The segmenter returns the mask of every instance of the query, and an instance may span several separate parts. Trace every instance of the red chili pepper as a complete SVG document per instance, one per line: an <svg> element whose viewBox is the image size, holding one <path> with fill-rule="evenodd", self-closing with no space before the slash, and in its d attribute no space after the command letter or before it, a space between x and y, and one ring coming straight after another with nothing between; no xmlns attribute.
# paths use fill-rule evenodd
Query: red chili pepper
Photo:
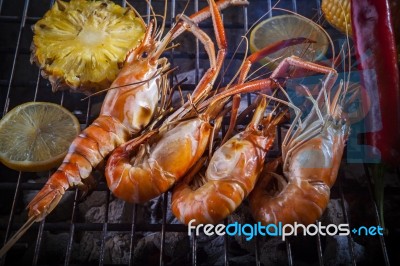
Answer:
<svg viewBox="0 0 400 266"><path fill-rule="evenodd" d="M392 0L390 1L391 7L392 23L394 31L395 40L397 48L398 64L399 67L400 61L400 2L397 0ZM400 74L400 66L399 68L399 76Z"/></svg>
<svg viewBox="0 0 400 266"><path fill-rule="evenodd" d="M365 136L366 144L376 147L380 152L380 158L382 163L399 165L400 159L400 86L396 47L389 5L389 0L351 0L351 13L353 34L356 53L360 68L361 74L361 82L375 104L370 110L366 118L367 132Z"/></svg>

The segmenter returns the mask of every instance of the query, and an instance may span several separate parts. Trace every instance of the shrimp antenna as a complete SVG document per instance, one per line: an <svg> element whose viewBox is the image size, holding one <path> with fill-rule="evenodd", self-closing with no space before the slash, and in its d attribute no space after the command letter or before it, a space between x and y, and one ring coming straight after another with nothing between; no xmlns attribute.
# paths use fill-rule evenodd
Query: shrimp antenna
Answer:
<svg viewBox="0 0 400 266"><path fill-rule="evenodd" d="M190 104L190 105L196 114L198 117L199 115L199 113L193 101L193 99L190 93L188 95L188 100Z"/></svg>
<svg viewBox="0 0 400 266"><path fill-rule="evenodd" d="M347 49L348 67L348 71L347 80L345 84L345 87L341 102L343 106L343 104L345 96L347 93L350 82L351 72L352 61L351 56L349 36L348 22L345 15L346 38ZM340 6L342 10L345 10L341 2L340 5Z"/></svg>
<svg viewBox="0 0 400 266"><path fill-rule="evenodd" d="M245 81L247 82L248 81L254 81L260 79L262 79L268 77L271 73L272 72L268 70L268 72L262 73L254 77L253 76L258 73L255 73L261 71L264 67L265 69L267 64L263 65L254 71L250 74L247 76Z"/></svg>
<svg viewBox="0 0 400 266"><path fill-rule="evenodd" d="M191 0L188 0L185 5L184 9L183 10L180 14L178 14L176 18L176 22L172 27L173 30L174 28L174 33L170 35L168 42L173 41L171 40L175 39L174 35L177 30L179 29L179 28L178 24L179 25L182 18L182 17L185 13L188 8L190 1ZM166 16L166 13L165 14Z"/></svg>
<svg viewBox="0 0 400 266"><path fill-rule="evenodd" d="M184 103L184 99L181 87L181 85L187 81L189 79L186 77L181 80L178 80L175 75L175 78L176 82L169 91L169 96L167 101L167 105L165 105L169 107L172 106L173 96L174 92L177 90L179 94L181 101L181 103L179 104L183 105ZM172 109L174 109L173 107Z"/></svg>
<svg viewBox="0 0 400 266"><path fill-rule="evenodd" d="M266 76L270 75L272 71L271 71L266 67L269 65L273 62L274 62L282 58L282 56L275 58L269 62L266 63L262 65L256 69L246 77L246 81L249 81L256 80L265 76ZM264 73L254 77L252 77L258 73L256 72L262 71L261 70L265 69L269 70Z"/></svg>
<svg viewBox="0 0 400 266"><path fill-rule="evenodd" d="M147 16L146 14L147 20L147 25L150 21L150 16L154 16L153 17L155 21L155 28L157 28L157 24L156 15L154 10L151 4L151 0L145 0L145 1L147 4Z"/></svg>
<svg viewBox="0 0 400 266"><path fill-rule="evenodd" d="M160 93L159 99L160 97L160 102L158 110L160 110L156 113L162 113L169 105L169 99L168 94L170 95L171 90L168 90L169 86L168 85L168 79L166 78L168 75L170 73L177 69L179 67L175 67L171 69L167 69L165 73L166 75L164 75L160 76L163 77L157 81L161 84L158 85L159 88L162 88L159 93ZM169 64L167 64L162 67L164 67L169 68Z"/></svg>
<svg viewBox="0 0 400 266"><path fill-rule="evenodd" d="M324 120L323 116L317 102L314 98L309 90L305 85L301 84L300 83L300 87L302 87L308 96L307 98L312 102L315 107L316 112L319 119L322 121Z"/></svg>
<svg viewBox="0 0 400 266"><path fill-rule="evenodd" d="M300 17L306 20L314 25L320 29L321 29L328 39L329 40L332 52L332 57L335 58L336 58L334 46L332 38L329 35L324 28L320 25L316 23L310 19L295 12L286 9L274 7L271 9L287 12Z"/></svg>
<svg viewBox="0 0 400 266"><path fill-rule="evenodd" d="M129 7L141 21L142 25L145 26L146 24L141 15L129 2L125 0L125 1L122 2Z"/></svg>
<svg viewBox="0 0 400 266"><path fill-rule="evenodd" d="M170 42L172 41L177 30L179 30L180 24L179 22L177 23L176 23L172 26L170 31L164 36L162 40L160 40L155 52L154 53L154 57L159 57L165 50L165 49ZM183 14L183 13L182 13L177 16L177 21L179 21L180 21ZM188 1L183 11L184 12L185 12L188 7Z"/></svg>
<svg viewBox="0 0 400 266"><path fill-rule="evenodd" d="M322 18L322 15L315 14L315 16L314 14L311 20L315 23L314 24L318 25L320 24L313 21L316 20L318 22L320 22ZM304 56L308 48L310 48L311 44L309 44L307 48L306 46L302 53L302 56ZM334 62L333 60L331 67L333 68L335 60ZM327 37L328 35L328 34L325 30L324 33ZM313 62L317 57L316 58L314 54ZM331 48L334 49L334 47ZM311 35L311 32L310 33Z"/></svg>
<svg viewBox="0 0 400 266"><path fill-rule="evenodd" d="M273 8L277 6L279 4L280 0L278 0L273 7L264 14L259 18L255 21L251 27L247 29L244 35L241 39L237 46L237 47L233 55L230 60L229 59L228 66L223 73L223 77L225 75L228 70L229 66L230 66L233 59L237 52L239 47L241 46L243 41L245 41L247 42L246 47L246 51L245 55L247 55L248 51L248 40L245 36L249 34L249 33L256 25L258 23L264 18L271 13ZM237 76L237 74L236 73L234 77L232 80L234 80ZM218 85L217 87L219 87L221 84L222 80L221 80ZM232 81L228 84L229 87L232 83ZM243 61L242 66L244 62L245 61Z"/></svg>
<svg viewBox="0 0 400 266"><path fill-rule="evenodd" d="M231 80L226 86L226 90L227 89L229 88L240 73L240 71L243 67L245 63L245 60L247 56L249 48L249 42L247 37L245 36L241 36L241 37L243 41L243 38L246 43L244 57L240 66L240 67ZM236 48L231 58L228 63L228 64L223 73L222 76L225 76L230 66L233 61L234 56L237 54L239 47L242 42L242 40ZM221 87L220 86L222 82L222 79L221 78L217 87Z"/></svg>
<svg viewBox="0 0 400 266"><path fill-rule="evenodd" d="M151 17L156 18L154 17L163 18L163 15L155 14L153 15L142 15L142 17L148 18L146 17Z"/></svg>
<svg viewBox="0 0 400 266"><path fill-rule="evenodd" d="M117 89L130 86L135 85L139 86L150 81L155 78L159 76L169 72L168 69L165 73L165 71L159 71L149 78L148 79L137 82L130 83L118 86L112 87L98 91L87 96L81 99L81 101L87 100L89 98L108 91L113 89Z"/></svg>
<svg viewBox="0 0 400 266"><path fill-rule="evenodd" d="M155 34L155 39L159 39L157 40L160 41L165 29L166 19L166 15L168 7L168 1L166 0L164 2L164 12L162 16L158 15L160 17L162 17L162 24L160 29L156 31L158 32L156 33Z"/></svg>
<svg viewBox="0 0 400 266"><path fill-rule="evenodd" d="M337 111L338 104L340 96L344 94L341 94L344 83L343 78L340 82L338 89L335 94L334 99L332 101L331 106L332 114L336 115Z"/></svg>
<svg viewBox="0 0 400 266"><path fill-rule="evenodd" d="M278 0L273 7L264 14L254 22L250 28L248 28L244 35L248 35L253 28L264 18L268 15L271 15L272 9L276 9L275 8L280 2L280 0ZM240 46L242 41L243 41L243 39L239 42L238 46Z"/></svg>
<svg viewBox="0 0 400 266"><path fill-rule="evenodd" d="M171 44L170 46L166 47L164 51L166 51L174 49L180 46L182 44L177 43L175 44Z"/></svg>
<svg viewBox="0 0 400 266"><path fill-rule="evenodd" d="M182 18L182 14L183 16L188 8L190 1L191 0L187 1L184 8L182 12L177 16L176 21L180 21Z"/></svg>

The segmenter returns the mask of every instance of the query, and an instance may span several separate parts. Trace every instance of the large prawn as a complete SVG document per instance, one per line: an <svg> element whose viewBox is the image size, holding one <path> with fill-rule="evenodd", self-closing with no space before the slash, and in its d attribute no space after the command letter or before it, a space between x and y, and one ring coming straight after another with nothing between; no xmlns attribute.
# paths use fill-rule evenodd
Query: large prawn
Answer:
<svg viewBox="0 0 400 266"><path fill-rule="evenodd" d="M322 84L322 89L318 95L317 99L312 98L311 93L305 88L313 104L313 108L301 124L299 114L288 131L282 144L282 157L268 163L259 178L258 182L249 197L251 211L255 220L267 224L282 222L284 224L292 224L296 222L304 224L313 223L320 218L329 201L330 189L336 180L344 148L349 132L349 125L342 111L343 100L346 89L342 82L331 100L331 89L337 76L336 71L328 69L328 80Z"/></svg>
<svg viewBox="0 0 400 266"><path fill-rule="evenodd" d="M43 187L28 205L28 220L4 246L0 251L1 258L30 227L35 222L43 220L58 204L66 190L77 187L86 191L92 183L91 173L114 149L140 133L151 121L154 115L164 107L159 105L160 97L168 88L164 85L168 84L167 74L170 65L167 59L161 57L168 44L186 29L180 21L166 34L162 37L165 24L164 20L161 29L157 31L155 20L152 20L146 28L144 37L140 44L128 52L122 69L108 91L103 102L99 117L88 127L80 133L78 137L73 141L62 164L52 175ZM193 14L190 18L191 23L195 24L209 17L211 13L210 8L207 7L197 13ZM247 0L222 0L213 5L214 9L223 9L232 4L237 5L247 4Z"/></svg>
<svg viewBox="0 0 400 266"><path fill-rule="evenodd" d="M226 98L238 93L253 91L262 88L277 88L277 83L271 79L265 79L224 90L206 101L200 103L200 99L207 97L220 70L225 56L226 44L224 30L220 14L213 1L210 1L213 23L219 50L216 57L210 38L200 29L195 25L191 19L183 16L184 23L205 46L210 59L210 68L202 78L194 91L190 102L192 107L197 103L195 117L191 117L191 112L184 108L179 109L167 119L157 132L152 131L138 138L132 140L117 148L108 159L105 172L108 185L115 196L129 202L141 203L157 196L166 191L190 169L201 157L208 146L214 129L210 121L216 118L223 108ZM198 112L205 109L203 113Z"/></svg>
<svg viewBox="0 0 400 266"><path fill-rule="evenodd" d="M237 134L217 149L210 160L204 177L194 169L181 182L177 184L172 193L172 210L175 216L180 219L183 223L188 224L191 220L195 220L194 224L205 223L217 223L226 217L234 211L254 188L257 178L263 167L265 156L275 140L276 127L280 120L284 117L284 112L276 117L271 113L264 119L264 113L266 106L265 96L259 99L253 118L244 131Z"/></svg>
<svg viewBox="0 0 400 266"><path fill-rule="evenodd" d="M203 166L204 160L199 162L174 189L172 193L172 211L176 217L186 224L193 220L195 224L204 223L216 223L222 220L232 213L242 202L253 189L259 174L263 168L265 157L275 139L276 128L285 115L284 111L275 117L271 112L265 119L263 116L266 105L265 99L258 97L256 103L257 107L252 120L245 130L231 138L216 150L209 162L205 174L199 169ZM277 42L260 50L247 58L240 69L237 88L242 87L253 86L259 90L269 89L270 87L263 87L262 80L250 82L245 82L250 69L253 63L263 58L267 55L285 47L301 43L314 42L303 38L296 38ZM285 60L271 75L270 79L285 77L290 65L303 65L302 61L296 58L292 60ZM235 123L232 119L224 140L230 136ZM295 107L291 104L270 96L265 96L290 106ZM312 66L307 69L315 70L319 67ZM281 88L279 84L276 88ZM233 106L232 117L234 112Z"/></svg>
<svg viewBox="0 0 400 266"><path fill-rule="evenodd" d="M313 104L313 108L302 123L300 117L300 110L295 108L296 116L287 133L282 144L282 157L268 163L264 168L253 190L248 197L252 214L255 220L267 224L281 222L285 224L297 222L308 224L315 222L322 214L329 202L330 188L335 182L349 131L349 126L342 111L343 100L347 87L340 86L332 100L330 97L332 89L337 79L337 73L335 69L310 62L303 61L299 58L293 56L283 60L275 70L276 76L281 77L292 68L301 68L326 75L321 89L316 101L305 86L304 89Z"/></svg>
<svg viewBox="0 0 400 266"><path fill-rule="evenodd" d="M115 196L129 202L142 203L165 192L191 168L200 158L206 149L215 129L209 122L217 117L222 110L228 98L233 95L237 97L240 93L278 87L278 83L271 79L264 79L243 84L249 68L252 63L262 58L267 54L274 52L285 47L311 41L304 38L296 38L279 42L263 49L255 55L249 57L246 61L248 67L243 67L239 79L239 85L229 88L222 88L220 93L202 102L208 95L221 69L226 53L227 46L222 19L216 4L210 0L210 12L212 17L215 35L219 49L216 53L210 37L198 27L193 19L182 15L182 26L193 33L203 44L210 60L210 67L197 85L189 101L167 118L159 130L150 132L142 136L132 140L117 148L108 159L105 173L108 186ZM195 117L191 116L194 106L196 110ZM202 113L198 112L207 109Z"/></svg>

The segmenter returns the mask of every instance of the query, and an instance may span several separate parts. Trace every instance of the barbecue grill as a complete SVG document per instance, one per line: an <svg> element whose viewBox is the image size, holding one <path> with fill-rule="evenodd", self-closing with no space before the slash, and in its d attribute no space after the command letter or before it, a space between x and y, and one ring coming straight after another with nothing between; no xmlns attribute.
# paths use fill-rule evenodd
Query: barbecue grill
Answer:
<svg viewBox="0 0 400 266"><path fill-rule="evenodd" d="M284 241L277 238L257 237L248 242L239 237L224 237L188 236L186 226L174 221L169 209L171 198L169 192L145 205L131 205L118 200L111 195L103 178L99 176L99 183L92 194L84 198L78 190L70 191L57 209L43 221L34 225L8 253L1 261L1 265L54 265L58 264L71 265L106 264L123 265L333 265L339 264L387 265L400 263L397 238L400 234L400 226L394 222L400 217L397 210L400 204L399 191L399 174L397 171L387 183L385 207L388 234L384 236L325 236L319 235L290 237ZM54 1L0 0L0 67L0 111L3 115L16 106L28 101L46 101L61 104L76 115L84 128L97 117L104 96L100 95L82 101L83 95L64 92L52 93L50 83L41 77L39 69L29 62L32 37L31 25L38 21L51 6ZM320 222L349 223L350 227L380 225L378 210L373 197L371 179L367 165L348 163L344 160L335 185L332 189L330 204ZM17 172L0 165L0 240L3 244L20 227L27 217L25 208L28 201L43 185L50 173L35 173ZM249 7L235 7L222 11L229 44L228 57L233 59L233 66L239 66L245 50L243 46L234 54L241 37L257 20L278 2L269 0L251 0ZM165 53L173 65L180 67L177 73L181 78L190 77L181 87L185 91L191 91L208 65L207 56L202 46L188 32L177 40L182 46ZM276 6L297 12L316 21L323 22L319 1L283 0ZM171 26L174 17L184 9L186 1L170 0L168 10L167 27ZM249 220L246 210L242 208L224 222ZM142 14L150 14L149 4L144 1L129 1ZM190 14L206 5L205 1L192 0L185 13ZM324 22L323 24L336 42L342 41L344 37ZM164 2L154 0L150 2L157 13L162 14ZM213 36L212 26L209 20L199 25ZM278 134L278 143L269 156L277 157L282 134ZM226 84L235 74L228 71L221 82ZM272 10L267 16L280 15L282 11ZM288 126L282 126L277 133L284 131ZM115 1L121 5L126 5L126 1ZM177 79L171 78L171 83L175 84Z"/></svg>

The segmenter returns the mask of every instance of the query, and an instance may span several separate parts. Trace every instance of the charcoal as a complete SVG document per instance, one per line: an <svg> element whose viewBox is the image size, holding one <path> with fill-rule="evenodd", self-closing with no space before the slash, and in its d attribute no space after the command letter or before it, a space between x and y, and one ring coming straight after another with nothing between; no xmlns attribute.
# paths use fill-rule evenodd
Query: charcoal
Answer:
<svg viewBox="0 0 400 266"><path fill-rule="evenodd" d="M148 208L150 216L150 223L152 223L161 224L163 220L163 210L164 200L167 200L166 217L166 223L170 223L174 222L175 223L177 222L176 218L173 214L171 208L170 197L169 193L162 195L151 200L145 205Z"/></svg>
<svg viewBox="0 0 400 266"><path fill-rule="evenodd" d="M48 232L44 232L42 240L42 247L41 252L45 254L47 255L45 256L51 256L51 258L46 258L53 262L56 258L60 262L64 262L67 248L70 240L70 236L69 232L60 233L54 234ZM78 245L74 243L72 243L72 252L76 252L77 248L78 250Z"/></svg>
<svg viewBox="0 0 400 266"><path fill-rule="evenodd" d="M79 202L78 207L79 208L79 212L84 214L87 213L90 209L91 208L95 207L99 207L105 204L106 204L107 196L107 192L105 191L94 191L83 200Z"/></svg>
<svg viewBox="0 0 400 266"><path fill-rule="evenodd" d="M183 262L188 260L188 254L190 253L189 246L189 239L186 233L174 232L169 232L165 234L164 243L164 262L166 262L166 265L173 265L178 262ZM134 254L135 261L140 265L148 265L158 261L160 256L161 248L161 232L155 232L157 233L152 233L145 236L139 240L136 246Z"/></svg>
<svg viewBox="0 0 400 266"><path fill-rule="evenodd" d="M324 259L324 265L348 265L352 263L350 249L350 244L349 240L347 236L332 236L327 239L325 251L323 255ZM365 249L362 245L354 242L354 258L358 263L364 259L364 255Z"/></svg>

